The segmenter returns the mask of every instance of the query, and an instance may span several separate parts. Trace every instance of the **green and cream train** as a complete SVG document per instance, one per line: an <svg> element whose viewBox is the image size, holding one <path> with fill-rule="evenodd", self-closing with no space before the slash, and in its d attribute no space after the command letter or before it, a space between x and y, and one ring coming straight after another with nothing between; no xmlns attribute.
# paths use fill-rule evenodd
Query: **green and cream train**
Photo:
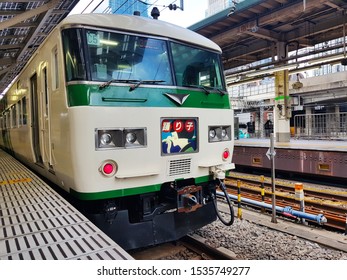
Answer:
<svg viewBox="0 0 347 280"><path fill-rule="evenodd" d="M234 166L231 162L233 150L233 114L226 88L221 61L221 49L213 42L189 30L162 21L135 16L100 14L70 15L56 27L28 63L1 100L0 115L0 146L73 196L86 215L124 248L129 249L175 240L215 220L217 216L213 201L219 180L224 179L225 172Z"/></svg>

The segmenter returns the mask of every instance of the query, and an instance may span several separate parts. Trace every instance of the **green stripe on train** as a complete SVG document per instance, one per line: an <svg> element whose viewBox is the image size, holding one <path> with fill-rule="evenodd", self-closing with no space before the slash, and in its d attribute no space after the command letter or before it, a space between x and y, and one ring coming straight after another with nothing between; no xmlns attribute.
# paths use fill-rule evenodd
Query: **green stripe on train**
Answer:
<svg viewBox="0 0 347 280"><path fill-rule="evenodd" d="M133 188L117 190L108 191L91 193L84 193L78 192L72 189L70 191L71 194L78 199L83 200L95 200L106 199L122 197L147 193L160 191L161 187L161 184L156 184L158 185L153 185ZM211 180L211 176L204 176L195 179L195 183L198 184L205 183Z"/></svg>
<svg viewBox="0 0 347 280"><path fill-rule="evenodd" d="M230 109L229 94L223 95L215 92L208 94L203 91L193 91L180 89L157 87L139 87L134 90L129 91L130 86L109 86L100 90L99 85L77 84L72 85L68 85L67 88L68 103L70 107L79 106L103 106L126 107L171 107L175 108L179 107L188 108L211 108ZM167 94L173 94L179 96L183 104L178 104L180 103L167 96Z"/></svg>

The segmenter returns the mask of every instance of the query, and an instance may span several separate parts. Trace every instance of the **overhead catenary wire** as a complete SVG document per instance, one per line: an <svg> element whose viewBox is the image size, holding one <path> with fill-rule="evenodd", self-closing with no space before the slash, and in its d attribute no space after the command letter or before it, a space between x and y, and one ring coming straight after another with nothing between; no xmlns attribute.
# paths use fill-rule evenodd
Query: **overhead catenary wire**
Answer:
<svg viewBox="0 0 347 280"><path fill-rule="evenodd" d="M81 14L83 14L86 10L93 2L93 0L90 0L89 4L87 4L83 10L82 9Z"/></svg>
<svg viewBox="0 0 347 280"><path fill-rule="evenodd" d="M138 0L134 0L132 4L127 7L123 12L122 14L124 14L133 6L134 6L135 3L139 1Z"/></svg>
<svg viewBox="0 0 347 280"><path fill-rule="evenodd" d="M115 13L121 8L129 1L127 0L126 0L113 12Z"/></svg>
<svg viewBox="0 0 347 280"><path fill-rule="evenodd" d="M132 7L137 3L135 2L139 2L148 6L148 7L140 12L141 14L148 13L149 15L149 9L156 4L159 0L156 0L152 3L147 3L144 1L139 0L135 0L121 13L124 14ZM170 4L166 6L167 5L157 5L155 6L164 7L159 11L161 12L163 11L171 5L178 1L176 0L173 1L172 0ZM129 2L129 0L125 0L113 13L117 13L121 8ZM90 2L89 5L91 4Z"/></svg>
<svg viewBox="0 0 347 280"><path fill-rule="evenodd" d="M154 1L156 2L150 3L152 4L147 3L148 6L149 7L142 11L143 14L146 10L148 12L151 6L154 6L159 0ZM163 7L163 9L159 11L161 12L167 8L169 6L162 5L158 5L156 6ZM175 3L177 0L176 0L171 3L171 4ZM137 0L138 1L142 2L143 4L143 1Z"/></svg>
<svg viewBox="0 0 347 280"><path fill-rule="evenodd" d="M157 0L153 3L147 3L143 1L139 0L134 0L132 4L127 7L123 13L124 14L132 7L137 3L135 2L139 2L148 6L149 7L145 9L140 12L142 14L147 13L148 15L149 9L149 8L159 1L160 0ZM117 11L126 3L123 3L122 6L119 7L116 11Z"/></svg>
<svg viewBox="0 0 347 280"><path fill-rule="evenodd" d="M147 3L143 1L137 0L138 1L142 3L147 5L148 7L141 12L141 14L145 12L147 12L148 15L149 9L150 7L156 4L159 0L154 1L156 2L151 3Z"/></svg>
<svg viewBox="0 0 347 280"><path fill-rule="evenodd" d="M140 13L143 13L147 11L148 12L150 8L156 4L159 0L157 0L155 1L154 2L150 4L151 3L146 3L148 5L148 8L147 8ZM169 7L169 5L173 4L178 1L176 0L173 1L168 5L167 6L165 5L158 5L156 6L163 7L160 11L160 13L164 10ZM138 0L136 0L142 3L144 3L146 2Z"/></svg>
<svg viewBox="0 0 347 280"><path fill-rule="evenodd" d="M165 7L159 12L161 12L166 9L172 4L173 4L178 0L176 0L172 2L167 6L163 6Z"/></svg>

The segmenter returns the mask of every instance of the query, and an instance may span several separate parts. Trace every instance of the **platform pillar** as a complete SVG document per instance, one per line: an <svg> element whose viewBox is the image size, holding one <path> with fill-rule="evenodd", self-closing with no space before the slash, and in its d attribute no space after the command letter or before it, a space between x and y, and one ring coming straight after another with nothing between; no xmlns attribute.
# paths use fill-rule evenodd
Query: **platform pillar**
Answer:
<svg viewBox="0 0 347 280"><path fill-rule="evenodd" d="M264 107L262 106L260 106L259 117L259 122L258 131L260 131L260 133L258 133L258 137L263 138L265 137L265 133L263 127L264 129Z"/></svg>
<svg viewBox="0 0 347 280"><path fill-rule="evenodd" d="M337 139L338 137L339 139L341 125L340 114L340 109L339 105L335 105L334 112L335 114L333 118L332 118L334 122L334 129L333 133Z"/></svg>
<svg viewBox="0 0 347 280"><path fill-rule="evenodd" d="M290 99L288 87L288 70L283 70L275 72L275 96L274 119L274 130L276 137L276 142L290 142L290 124L291 112Z"/></svg>
<svg viewBox="0 0 347 280"><path fill-rule="evenodd" d="M276 44L277 54L277 63L283 70L276 71L274 74L275 78L275 93L274 116L274 130L276 142L290 142L290 128L291 108L289 92L289 72L286 68L287 63L288 53L287 43L281 41Z"/></svg>
<svg viewBox="0 0 347 280"><path fill-rule="evenodd" d="M313 128L312 121L312 108L310 107L306 107L305 110L305 136L311 136L312 134L312 126Z"/></svg>

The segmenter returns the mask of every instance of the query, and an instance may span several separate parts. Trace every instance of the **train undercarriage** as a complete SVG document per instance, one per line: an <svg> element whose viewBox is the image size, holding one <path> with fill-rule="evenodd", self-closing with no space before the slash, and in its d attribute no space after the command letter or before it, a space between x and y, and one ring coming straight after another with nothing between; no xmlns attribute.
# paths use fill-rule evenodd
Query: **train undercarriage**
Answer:
<svg viewBox="0 0 347 280"><path fill-rule="evenodd" d="M176 240L216 220L217 217L213 201L215 197L216 189L216 181L211 181L201 185L194 185L194 179L190 179L163 184L160 192L155 192L96 202L86 202L82 203L82 212L95 224L123 248L129 250Z"/></svg>

